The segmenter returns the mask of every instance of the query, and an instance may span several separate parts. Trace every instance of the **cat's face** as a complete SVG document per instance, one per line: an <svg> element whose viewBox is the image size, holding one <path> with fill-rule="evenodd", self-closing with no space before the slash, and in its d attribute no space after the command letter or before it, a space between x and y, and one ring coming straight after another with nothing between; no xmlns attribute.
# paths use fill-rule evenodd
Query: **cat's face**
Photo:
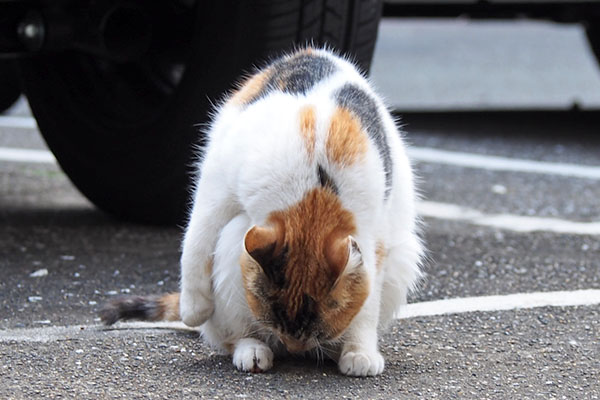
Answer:
<svg viewBox="0 0 600 400"><path fill-rule="evenodd" d="M369 293L369 282L362 261L360 250L350 235L355 231L352 214L342 208L336 196L328 190L316 189L295 206L287 210L271 214L267 226L251 228L247 233L244 242L246 250L241 259L242 273L247 302L257 321L274 332L291 352L307 351L320 343L325 343L340 337L362 306Z"/></svg>

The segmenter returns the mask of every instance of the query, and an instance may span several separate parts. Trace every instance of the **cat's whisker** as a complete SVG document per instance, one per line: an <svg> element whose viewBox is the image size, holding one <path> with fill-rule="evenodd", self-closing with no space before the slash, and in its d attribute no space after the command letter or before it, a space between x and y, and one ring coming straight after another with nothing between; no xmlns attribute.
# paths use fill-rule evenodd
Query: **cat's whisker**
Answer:
<svg viewBox="0 0 600 400"><path fill-rule="evenodd" d="M316 347L317 353L317 365L320 366L324 365L325 359L325 355L324 350L320 342L316 339L314 339Z"/></svg>
<svg viewBox="0 0 600 400"><path fill-rule="evenodd" d="M336 360L339 352L339 347L341 346L341 342L337 339L333 341L329 341L325 343L321 343L320 346L322 353L328 358L334 360Z"/></svg>

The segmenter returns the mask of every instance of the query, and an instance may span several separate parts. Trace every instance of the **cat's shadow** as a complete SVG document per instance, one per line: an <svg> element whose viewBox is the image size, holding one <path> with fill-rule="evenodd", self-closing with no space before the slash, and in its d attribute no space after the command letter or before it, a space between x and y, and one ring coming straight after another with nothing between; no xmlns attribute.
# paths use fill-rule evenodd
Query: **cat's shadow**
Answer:
<svg viewBox="0 0 600 400"><path fill-rule="evenodd" d="M212 371L220 376L230 374L239 375L245 377L257 377L274 374L286 376L302 376L306 378L317 379L327 378L327 376L338 375L342 376L337 369L337 363L332 359L317 360L313 357L285 356L275 358L273 367L269 370L263 373L255 374L239 371L235 367L232 362L232 357L228 355L218 355L213 354L198 358L192 363L180 366L182 373L191 374L197 374L203 371Z"/></svg>
<svg viewBox="0 0 600 400"><path fill-rule="evenodd" d="M328 381L334 377L354 383L359 382L356 377L343 375L338 369L337 362L329 358L322 360L309 356L283 356L275 358L273 368L263 373L255 374L247 372L238 371L232 361L232 357L228 355L210 354L203 352L203 356L197 356L192 363L188 358L185 363L178 364L179 372L191 376L206 375L207 371L212 375L224 380L230 379L251 381L255 384L268 381L272 378L283 379L291 387L298 385L304 385L309 382L317 386L322 385L328 385ZM384 350L383 354L386 359L386 371L378 377L370 377L370 379L382 379L409 380L420 379L425 376L437 373L440 366L428 359L407 359L402 357L398 358L391 355L386 355Z"/></svg>

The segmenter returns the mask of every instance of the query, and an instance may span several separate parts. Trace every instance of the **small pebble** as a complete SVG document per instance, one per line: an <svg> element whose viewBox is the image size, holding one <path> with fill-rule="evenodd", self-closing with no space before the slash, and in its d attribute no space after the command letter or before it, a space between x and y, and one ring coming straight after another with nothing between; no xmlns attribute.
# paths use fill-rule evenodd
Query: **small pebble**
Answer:
<svg viewBox="0 0 600 400"><path fill-rule="evenodd" d="M36 271L31 273L29 276L34 278L47 276L48 274L48 270L45 268L37 270Z"/></svg>
<svg viewBox="0 0 600 400"><path fill-rule="evenodd" d="M492 186L492 192L498 194L505 194L507 193L507 189L504 185L498 184L496 184Z"/></svg>

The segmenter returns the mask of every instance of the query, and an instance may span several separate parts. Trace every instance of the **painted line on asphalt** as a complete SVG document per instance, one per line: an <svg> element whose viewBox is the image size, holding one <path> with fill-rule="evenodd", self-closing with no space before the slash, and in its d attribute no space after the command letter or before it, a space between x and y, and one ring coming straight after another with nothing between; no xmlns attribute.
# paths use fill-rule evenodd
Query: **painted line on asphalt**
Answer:
<svg viewBox="0 0 600 400"><path fill-rule="evenodd" d="M526 232L543 231L559 233L582 235L600 235L600 222L578 222L555 218L549 218L503 214L486 214L477 210L453 204L427 201L422 201L417 204L419 214L424 217L470 223L476 225L520 232ZM39 163L57 163L51 152L43 150L35 150L0 147L0 160L5 161Z"/></svg>
<svg viewBox="0 0 600 400"><path fill-rule="evenodd" d="M600 179L600 166L589 166L566 163L548 162L536 161L470 153L458 152L430 148L418 147L408 147L407 152L411 160L430 163L443 164L473 168L493 170L556 175L592 179Z"/></svg>
<svg viewBox="0 0 600 400"><path fill-rule="evenodd" d="M32 129L38 129L37 124L35 119L31 117L11 116L0 116L0 128L9 128Z"/></svg>
<svg viewBox="0 0 600 400"><path fill-rule="evenodd" d="M536 308L541 307L561 307L586 306L600 304L600 290L596 289L586 290L542 292L523 293L506 295L499 295L448 299L408 304L402 307L397 315L400 319L418 317L465 313L470 312L486 312Z"/></svg>
<svg viewBox="0 0 600 400"><path fill-rule="evenodd" d="M14 148L0 147L0 161L18 162L37 163L56 163L56 160L54 156L51 152L44 150L34 150L30 149Z"/></svg>
<svg viewBox="0 0 600 400"><path fill-rule="evenodd" d="M448 299L408 304L401 307L396 317L400 319L457 314L472 312L486 312L503 311L544 307L563 307L588 306L600 304L600 289L595 289L583 290L523 293L517 294ZM157 333L175 330L190 332L196 331L180 322L130 322L117 324L113 327L106 327L99 325L81 325L33 328L21 328L0 330L0 343L15 342L48 342L52 341L88 337L97 339L99 335L108 335L117 336L130 335L133 330L151 330Z"/></svg>
<svg viewBox="0 0 600 400"><path fill-rule="evenodd" d="M198 330L186 326L183 322L129 322L125 323L119 323L110 327L106 327L102 325L87 325L55 326L47 326L36 328L20 328L4 330L0 330L0 343L13 342L37 342L42 343L68 339L75 339L96 338L100 335L122 336L129 335L135 330L150 330L156 333L164 332L168 333L174 330L193 332ZM46 323L49 321L41 321Z"/></svg>
<svg viewBox="0 0 600 400"><path fill-rule="evenodd" d="M507 158L503 157L451 151L419 147L410 147L406 150L413 161L461 166L472 168L493 170L556 175L592 179L600 179L600 166L593 166L579 165L567 163L545 162L521 159ZM0 117L0 127L6 126L10 125L14 127L36 127L35 122L32 118L20 117ZM2 123L3 119L10 120L15 120L13 124ZM11 161L4 158L0 157L0 160ZM32 122L26 122L29 118ZM51 156L51 152L47 153Z"/></svg>
<svg viewBox="0 0 600 400"><path fill-rule="evenodd" d="M555 218L550 218L527 216L523 216L508 214L486 214L477 210L453 204L426 201L422 201L417 204L417 211L420 216L444 220L450 220L469 223L476 225L507 230L523 233L540 231L566 234L581 235L600 235L600 222L582 222L572 221Z"/></svg>
<svg viewBox="0 0 600 400"><path fill-rule="evenodd" d="M539 231L583 235L600 235L600 222L578 222L555 218L548 218L507 214L486 214L477 210L453 204L427 201L421 201L417 205L420 216L446 220L451 220L470 223L476 225L520 232L530 232ZM43 163L57 163L51 152L44 150L35 150L0 147L0 161Z"/></svg>

